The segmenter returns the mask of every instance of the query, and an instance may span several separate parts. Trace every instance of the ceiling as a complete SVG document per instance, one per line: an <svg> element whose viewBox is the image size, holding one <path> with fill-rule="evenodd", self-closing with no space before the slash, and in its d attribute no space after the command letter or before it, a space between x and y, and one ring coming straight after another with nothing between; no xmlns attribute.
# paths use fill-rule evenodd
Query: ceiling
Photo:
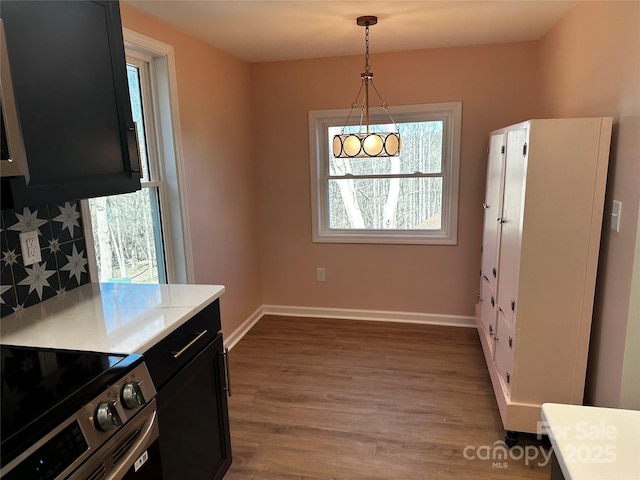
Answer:
<svg viewBox="0 0 640 480"><path fill-rule="evenodd" d="M374 53L469 45L535 40L540 38L577 2L561 0L504 0L500 1L462 0L426 1L422 0L352 1L320 0L122 0L126 3L171 25L178 29L236 57L251 62L260 62L364 54L364 28L356 25L355 19L362 15L377 15L378 24L370 28L370 52Z"/></svg>

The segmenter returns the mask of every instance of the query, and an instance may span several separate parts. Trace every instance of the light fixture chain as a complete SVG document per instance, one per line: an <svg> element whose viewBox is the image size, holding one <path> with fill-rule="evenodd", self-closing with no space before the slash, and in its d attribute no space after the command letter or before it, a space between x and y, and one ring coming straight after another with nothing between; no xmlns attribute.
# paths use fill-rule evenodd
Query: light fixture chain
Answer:
<svg viewBox="0 0 640 480"><path fill-rule="evenodd" d="M369 59L369 45L370 41L369 32L369 26L377 24L377 16L361 16L356 19L357 25L365 27L365 62L364 71L361 75L361 85L355 100L352 104L341 134L333 136L332 151L335 158L360 158L383 157L399 157L401 148L401 141L399 129L389 110L388 106L381 96L373 82L373 74L370 70ZM395 133L377 131L370 133L369 98L369 86L371 84L381 103L382 107L395 127ZM360 107L360 133L353 133L345 134L345 130L354 111L359 106L358 101L364 89L364 98ZM366 132L362 131L363 124L366 125Z"/></svg>
<svg viewBox="0 0 640 480"><path fill-rule="evenodd" d="M365 61L365 72L369 72L370 71L369 60L369 25L367 24L365 28L365 44L366 48Z"/></svg>

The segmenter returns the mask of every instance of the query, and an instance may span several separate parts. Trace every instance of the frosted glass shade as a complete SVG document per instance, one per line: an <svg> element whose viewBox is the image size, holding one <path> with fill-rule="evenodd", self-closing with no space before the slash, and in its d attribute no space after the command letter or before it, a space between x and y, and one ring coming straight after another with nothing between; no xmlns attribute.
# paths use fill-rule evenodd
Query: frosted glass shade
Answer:
<svg viewBox="0 0 640 480"><path fill-rule="evenodd" d="M394 133L344 134L334 136L333 141L333 155L337 158L387 157L399 156L401 144L400 138L398 133Z"/></svg>

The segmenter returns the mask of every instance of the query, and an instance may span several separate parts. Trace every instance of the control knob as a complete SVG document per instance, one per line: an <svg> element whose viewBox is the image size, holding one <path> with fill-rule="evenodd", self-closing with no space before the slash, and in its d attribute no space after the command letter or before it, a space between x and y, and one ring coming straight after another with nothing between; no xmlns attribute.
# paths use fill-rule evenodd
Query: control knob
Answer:
<svg viewBox="0 0 640 480"><path fill-rule="evenodd" d="M101 402L97 407L95 415L96 425L98 429L105 431L116 428L123 423L119 413L116 408L116 401L108 401L106 402Z"/></svg>
<svg viewBox="0 0 640 480"><path fill-rule="evenodd" d="M140 383L135 381L130 381L125 384L123 388L121 393L122 399L124 406L128 409L133 409L138 407L144 404L145 400L144 396L142 392Z"/></svg>

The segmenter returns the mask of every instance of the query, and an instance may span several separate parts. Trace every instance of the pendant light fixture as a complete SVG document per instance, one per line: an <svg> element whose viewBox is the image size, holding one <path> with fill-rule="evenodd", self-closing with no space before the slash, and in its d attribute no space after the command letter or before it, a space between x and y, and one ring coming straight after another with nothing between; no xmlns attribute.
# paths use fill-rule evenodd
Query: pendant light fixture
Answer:
<svg viewBox="0 0 640 480"><path fill-rule="evenodd" d="M400 155L401 142L398 128L390 114L386 103L381 97L373 81L373 74L370 70L369 61L369 27L377 23L377 16L362 16L357 18L357 25L365 27L365 44L366 50L364 71L361 75L361 85L341 133L333 137L333 155L337 158L394 157ZM371 85L380 100L381 106L387 113L396 130L395 132L370 132L370 114L369 89ZM353 112L360 105L360 131L356 133L344 133ZM364 88L364 96L360 104L360 97ZM363 119L365 124L363 129Z"/></svg>

